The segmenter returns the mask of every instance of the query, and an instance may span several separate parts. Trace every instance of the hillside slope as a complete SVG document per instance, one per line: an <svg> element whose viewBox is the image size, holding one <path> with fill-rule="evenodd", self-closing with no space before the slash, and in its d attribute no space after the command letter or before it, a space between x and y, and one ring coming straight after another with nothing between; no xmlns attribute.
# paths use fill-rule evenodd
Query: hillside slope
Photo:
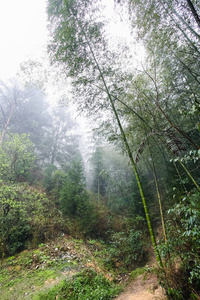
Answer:
<svg viewBox="0 0 200 300"><path fill-rule="evenodd" d="M56 240L45 244L41 244L37 249L31 250L26 250L16 255L0 261L0 278L1 300L15 300L22 299L33 300L74 299L85 300L83 299L96 300L112 299L117 296L116 300L137 300L164 299L161 288L158 288L156 277L151 272L147 272L133 280L125 288L125 281L130 280L129 275L120 274L116 272L111 271L106 268L106 263L107 252L105 248L97 242L92 240L86 242L63 235ZM124 292L120 293L124 286Z"/></svg>
<svg viewBox="0 0 200 300"><path fill-rule="evenodd" d="M161 287L158 285L157 278L152 274L147 274L147 276L141 275L133 281L129 283L129 284L121 294L114 299L116 300L163 300L167 299L163 292Z"/></svg>

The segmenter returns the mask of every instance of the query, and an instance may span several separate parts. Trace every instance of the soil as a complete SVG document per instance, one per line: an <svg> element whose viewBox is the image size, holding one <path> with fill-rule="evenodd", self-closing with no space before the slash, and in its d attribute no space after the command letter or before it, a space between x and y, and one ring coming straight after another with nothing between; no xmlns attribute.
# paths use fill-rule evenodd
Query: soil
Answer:
<svg viewBox="0 0 200 300"><path fill-rule="evenodd" d="M147 274L149 275L141 275L136 279L130 283L128 285L124 292L123 292L118 296L114 299L117 300L163 300L168 298L164 295L164 292L157 282L156 276L152 274Z"/></svg>
<svg viewBox="0 0 200 300"><path fill-rule="evenodd" d="M30 251L26 250L7 261L2 261L2 267L0 264L0 274L1 280L4 273L7 274L7 278L1 283L0 281L1 291L3 287L3 295L0 299L22 299L22 295L25 295L27 300L32 299L34 294L51 288L59 283L63 279L69 278L77 272L86 268L93 268L97 273L101 273L110 280L113 280L112 274L102 270L98 262L93 254L93 250L82 242L83 241L74 240L67 236L62 236L64 237L51 243L45 244L35 250ZM144 274L131 281L120 295L115 298L115 300L162 300L167 299L164 295L162 288L158 285L156 276L151 272L145 272ZM49 278L43 281L41 278L38 282L37 273L34 277L35 271L41 270L39 269L54 272L52 276L50 272ZM130 279L129 275L120 276L116 279L122 284L126 282ZM156 264L154 256L148 266L155 266ZM20 273L22 273L26 275L26 279L24 280ZM29 276L27 276L27 272L30 272ZM62 264L62 270L59 269ZM57 268L57 262L59 267Z"/></svg>

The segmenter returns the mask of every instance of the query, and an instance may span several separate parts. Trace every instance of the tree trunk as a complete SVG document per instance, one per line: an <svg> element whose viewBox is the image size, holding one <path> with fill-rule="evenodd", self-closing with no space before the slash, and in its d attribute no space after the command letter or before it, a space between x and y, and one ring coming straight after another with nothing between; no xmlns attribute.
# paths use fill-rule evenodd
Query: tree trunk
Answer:
<svg viewBox="0 0 200 300"><path fill-rule="evenodd" d="M152 161L152 165L154 178L156 189L159 205L161 220L163 230L163 234L165 242L166 244L167 240L167 237L166 232L164 219L162 206L160 193L159 188L157 176L154 162L151 150L149 144L148 144L150 155Z"/></svg>
<svg viewBox="0 0 200 300"><path fill-rule="evenodd" d="M159 252L157 248L156 241L154 235L150 218L144 194L141 183L136 166L132 154L129 144L122 126L117 112L111 95L108 89L107 85L105 81L104 76L98 63L92 48L88 39L87 38L86 34L84 33L85 38L95 63L99 72L109 100L120 130L122 138L124 142L127 152L129 158L136 178L137 183L140 193L143 204L144 209L147 223L153 247L157 262L159 266L159 267L163 268L162 262L161 259Z"/></svg>
<svg viewBox="0 0 200 300"><path fill-rule="evenodd" d="M188 29L194 36L200 40L200 35L186 22L180 14L179 16L179 14L171 5L171 8L169 4L168 1L164 1L165 5L166 3L167 5L170 11L170 8L171 10L180 21L184 24L185 24Z"/></svg>
<svg viewBox="0 0 200 300"><path fill-rule="evenodd" d="M13 112L14 109L16 105L16 103L14 103L11 107L9 113L6 123L4 127L0 136L0 146L1 146L3 141L5 137L5 135L7 131L7 129L9 125Z"/></svg>

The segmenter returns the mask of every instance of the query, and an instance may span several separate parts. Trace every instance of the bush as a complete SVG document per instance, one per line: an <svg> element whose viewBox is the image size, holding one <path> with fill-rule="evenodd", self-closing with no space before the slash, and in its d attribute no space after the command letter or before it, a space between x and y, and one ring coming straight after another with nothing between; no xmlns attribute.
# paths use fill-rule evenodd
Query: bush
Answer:
<svg viewBox="0 0 200 300"><path fill-rule="evenodd" d="M113 298L120 292L121 288L117 287L111 282L107 279L101 274L98 274L91 269L89 270L85 270L73 276L73 278L69 280L63 280L59 285L52 288L51 290L41 293L33 298L36 300L52 300L56 299L60 300L65 299L72 300L92 300L96 299L101 300L108 300Z"/></svg>
<svg viewBox="0 0 200 300"><path fill-rule="evenodd" d="M33 167L35 160L34 147L28 136L25 134L17 135L19 134L8 134L6 140L5 139L0 147L0 180L9 181L24 181L28 177L30 169Z"/></svg>
<svg viewBox="0 0 200 300"><path fill-rule="evenodd" d="M182 198L182 200L171 209L168 212L170 220L166 222L167 227L168 239L167 243L160 241L159 248L161 254L165 261L165 274L160 274L159 277L162 285L171 299L188 299L191 297L195 297L195 292L197 295L200 291L200 259L199 255L200 243L200 206L199 204L200 192L193 191Z"/></svg>
<svg viewBox="0 0 200 300"><path fill-rule="evenodd" d="M18 183L19 184L2 184L0 187L0 224L1 222L0 231L0 256L12 255L16 252L23 250L27 246L27 242L34 240L35 245L45 240L45 232L49 237L53 226L59 224L57 215L53 210L53 206L47 198L45 193L27 185Z"/></svg>
<svg viewBox="0 0 200 300"><path fill-rule="evenodd" d="M125 267L125 268L124 272L126 269L130 270L141 264L141 262L144 263L144 260L147 255L147 253L144 248L144 243L142 237L142 231L133 229L126 232L120 232L112 234L110 243L111 247L109 251L109 257L107 260L107 264L110 264L110 266L115 268L118 266Z"/></svg>
<svg viewBox="0 0 200 300"><path fill-rule="evenodd" d="M6 244L7 252L10 254L8 255L12 255L25 249L27 245L27 241L30 239L31 235L31 228L29 224L24 221L20 221L18 225L12 227L9 234L7 238Z"/></svg>

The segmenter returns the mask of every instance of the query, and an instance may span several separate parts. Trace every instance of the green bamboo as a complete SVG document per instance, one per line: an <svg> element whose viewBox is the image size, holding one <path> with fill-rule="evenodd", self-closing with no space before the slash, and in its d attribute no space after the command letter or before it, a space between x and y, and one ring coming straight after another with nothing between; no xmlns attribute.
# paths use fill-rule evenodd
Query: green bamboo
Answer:
<svg viewBox="0 0 200 300"><path fill-rule="evenodd" d="M180 173L177 167L175 162L173 161L174 166L179 177L180 181L181 182L182 182L182 178ZM186 193L188 192L184 183L182 183L184 189Z"/></svg>
<svg viewBox="0 0 200 300"><path fill-rule="evenodd" d="M190 24L186 22L180 14L179 16L179 14L171 5L171 8L169 4L168 1L164 1L164 3L166 3L170 11L170 8L172 11L181 22L186 25L186 26L191 33L199 39L200 39L200 35L189 25Z"/></svg>
<svg viewBox="0 0 200 300"><path fill-rule="evenodd" d="M156 259L159 266L159 267L163 268L163 267L160 255L158 251L154 235L151 223L150 217L146 203L146 200L144 196L143 190L141 184L136 167L135 166L134 161L133 163L131 159L133 169L137 182L139 189L143 204L144 209L147 222L149 230L152 243L155 255L156 255Z"/></svg>
<svg viewBox="0 0 200 300"><path fill-rule="evenodd" d="M153 247L157 262L160 268L164 268L163 267L161 259L159 252L157 248L155 237L153 231L151 222L150 217L147 206L146 201L137 169L132 154L129 144L122 126L112 98L104 78L104 76L98 63L92 48L88 39L85 33L84 34L85 38L95 63L98 69L108 97L113 111L117 121L121 134L123 141L124 141L128 156L130 160L136 179L137 183L140 193L145 213L147 223Z"/></svg>
<svg viewBox="0 0 200 300"><path fill-rule="evenodd" d="M160 193L159 189L157 176L155 167L153 158L150 147L149 148L149 144L148 144L150 155L152 161L152 165L153 169L154 178L156 189L159 205L161 220L163 230L163 234L165 242L166 244L167 242L167 237L166 232L164 219L162 206Z"/></svg>
<svg viewBox="0 0 200 300"><path fill-rule="evenodd" d="M178 161L186 172L195 185L200 192L200 188L198 184L193 177L189 171L186 167L182 162L179 158Z"/></svg>

